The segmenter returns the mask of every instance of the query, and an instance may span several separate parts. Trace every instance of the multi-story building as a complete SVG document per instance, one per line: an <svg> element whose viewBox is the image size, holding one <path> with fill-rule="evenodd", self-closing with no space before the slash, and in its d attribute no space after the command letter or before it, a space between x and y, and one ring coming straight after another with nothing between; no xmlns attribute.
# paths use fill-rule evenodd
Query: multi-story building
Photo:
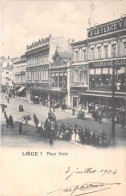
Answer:
<svg viewBox="0 0 126 196"><path fill-rule="evenodd" d="M51 82L51 97L52 103L55 102L64 103L69 106L70 104L70 68L71 54L67 51L62 50L61 48L57 48L53 57L53 62L54 63L50 64L49 71L51 79L50 84Z"/></svg>
<svg viewBox="0 0 126 196"><path fill-rule="evenodd" d="M86 40L78 42L72 44L73 48L73 57L75 60L75 67L80 67L80 72L82 69L80 65L82 57L86 60L81 63L87 65L86 74L87 72L86 80L88 84L87 89L80 92L78 88L78 96L81 103L87 103L85 102L96 104L107 104L111 107L112 103L113 76L114 78L116 87L115 92L115 96L117 108L122 104L124 108L126 92L126 17L122 17L122 18L103 24L93 27L88 29L88 35ZM81 79L79 70L75 68L75 72L72 74L76 81ZM77 105L77 102L72 106ZM72 63L73 68L74 63ZM73 88L71 85L71 89ZM114 72L114 76L113 75Z"/></svg>
<svg viewBox="0 0 126 196"><path fill-rule="evenodd" d="M43 101L48 100L49 81L48 66L49 68L49 60L50 42L51 36L49 36L48 38L42 39L37 42L32 43L32 45L27 46L26 57L26 71L27 89L26 94L27 92L27 97L33 100L36 96L43 98L45 100Z"/></svg>
<svg viewBox="0 0 126 196"><path fill-rule="evenodd" d="M80 94L85 92L88 88L88 50L87 52L88 45L87 40L84 40L82 41L71 43L72 49L72 55L71 72L71 79L70 84L71 90L71 107L76 108L78 108L81 102L81 99Z"/></svg>
<svg viewBox="0 0 126 196"><path fill-rule="evenodd" d="M1 59L1 66L2 64L1 71L1 84L2 86L6 86L7 88L9 87L13 87L14 83L14 76L13 63L13 59L10 59L8 56L8 59Z"/></svg>
<svg viewBox="0 0 126 196"><path fill-rule="evenodd" d="M55 52L57 46L59 46L59 45L65 49L66 45L66 42L61 38L52 38L51 35L50 36L44 39L42 39L37 42L32 43L32 45L27 46L27 50L25 54L26 56L26 65L27 79L26 77L27 83L27 97L28 97L33 100L34 100L34 98L38 97L40 101L42 101L43 104L48 104L49 97L50 91L49 70L49 64L51 64L53 60L52 59L53 56Z"/></svg>
<svg viewBox="0 0 126 196"><path fill-rule="evenodd" d="M108 104L110 107L112 104L112 98L113 82L113 78L114 76L115 84L115 95L116 103L117 107L124 106L125 102L126 90L126 17L124 17L117 20L112 21L101 25L99 25L93 28L89 28L88 31L88 38L87 38L89 49L89 89L85 94L88 98L89 102L93 102L95 104Z"/></svg>
<svg viewBox="0 0 126 196"><path fill-rule="evenodd" d="M15 89L16 89L18 94L20 94L25 95L26 81L26 59L25 55L23 55L17 59L13 62L14 64L14 79Z"/></svg>

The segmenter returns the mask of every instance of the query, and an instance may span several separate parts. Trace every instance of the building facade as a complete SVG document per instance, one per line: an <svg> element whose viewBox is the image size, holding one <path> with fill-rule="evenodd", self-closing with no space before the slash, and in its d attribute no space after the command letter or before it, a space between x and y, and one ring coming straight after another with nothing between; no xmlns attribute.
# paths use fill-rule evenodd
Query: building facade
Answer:
<svg viewBox="0 0 126 196"><path fill-rule="evenodd" d="M61 104L66 104L68 107L70 104L70 68L71 54L67 51L65 51L61 49L57 48L53 57L53 62L54 63L50 64L49 71L51 79L51 98L52 102L58 103Z"/></svg>
<svg viewBox="0 0 126 196"><path fill-rule="evenodd" d="M80 94L85 92L88 88L88 53L87 49L88 47L87 40L83 40L83 41L76 42L71 44L72 46L72 55L71 72L70 90L71 94L71 107L74 108L78 108L82 106L80 98Z"/></svg>
<svg viewBox="0 0 126 196"><path fill-rule="evenodd" d="M2 86L6 86L8 89L8 87L12 87L13 89L14 83L14 72L13 59L10 59L8 56L8 59L5 59L5 58L1 60L1 84Z"/></svg>
<svg viewBox="0 0 126 196"><path fill-rule="evenodd" d="M32 43L32 45L27 46L27 50L25 54L26 56L26 69L27 79L26 77L27 83L27 97L30 99L34 100L34 98L38 98L42 103L42 104L47 105L49 104L50 84L49 71L49 65L53 63L53 62L52 58L54 54L57 47L58 46L60 46L65 49L67 46L66 42L62 39L64 38L58 39L60 38L52 38L51 35L50 36L44 39L42 39L37 42Z"/></svg>
<svg viewBox="0 0 126 196"><path fill-rule="evenodd" d="M25 55L22 55L22 56L15 60L14 63L14 77L15 91L17 95L24 96L26 95L26 59Z"/></svg>
<svg viewBox="0 0 126 196"><path fill-rule="evenodd" d="M80 63L81 58L85 59L82 64L87 64L87 78L86 80L88 85L85 91L77 93L81 104L92 104L94 105L99 104L104 105L106 104L110 106L112 105L112 99L113 79L114 76L114 86L116 103L116 107L125 107L126 85L126 17L124 17L119 19L103 24L87 29L88 34L87 39L83 41L74 43L72 44L73 48L73 58L76 62L75 65L78 64L81 68ZM79 70L75 70L71 77L75 77L75 80L79 80L80 75ZM74 64L72 62L72 67ZM72 90L72 85L71 88Z"/></svg>

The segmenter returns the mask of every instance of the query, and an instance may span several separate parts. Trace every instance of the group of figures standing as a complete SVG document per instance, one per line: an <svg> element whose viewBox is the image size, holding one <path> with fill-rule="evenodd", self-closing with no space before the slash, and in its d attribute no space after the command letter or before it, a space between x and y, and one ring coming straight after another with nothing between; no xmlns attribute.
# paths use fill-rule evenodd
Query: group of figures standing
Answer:
<svg viewBox="0 0 126 196"><path fill-rule="evenodd" d="M108 137L104 130L102 132L98 133L96 131L92 131L86 128L83 128L77 125L78 124L72 125L66 125L63 123L60 125L59 126L55 119L55 121L54 121L49 118L46 119L45 122L41 123L38 119L35 113L34 114L33 116L35 125L37 127L37 131L40 132L42 137L45 138L49 138L49 142L50 140L52 144L53 143L52 141L57 139L61 140L70 141L74 141L89 145L98 146L107 146L112 145L112 141L111 138Z"/></svg>
<svg viewBox="0 0 126 196"><path fill-rule="evenodd" d="M1 104L2 110L3 114L4 112L4 117L6 120L7 129L9 127L13 127L14 126L13 121L13 117L10 113L10 115L7 115L6 109L5 109L7 106L3 104L2 106Z"/></svg>

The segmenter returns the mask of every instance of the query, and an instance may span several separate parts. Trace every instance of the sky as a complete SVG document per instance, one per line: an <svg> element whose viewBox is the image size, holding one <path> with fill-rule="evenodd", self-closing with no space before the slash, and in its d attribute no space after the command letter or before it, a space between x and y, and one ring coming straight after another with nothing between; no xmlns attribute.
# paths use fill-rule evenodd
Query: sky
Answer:
<svg viewBox="0 0 126 196"><path fill-rule="evenodd" d="M76 41L83 40L87 38L87 28L89 28L88 21L89 16L90 18L90 10L91 0L86 1L86 0L77 1L75 0L60 1L38 0L2 0L1 5L1 56L9 57L16 57L24 54L26 50L27 45L29 45L33 42L46 37L51 34L53 38L54 37L58 37L63 36L64 39L75 39ZM120 18L122 14L126 14L126 0L106 0L108 1L103 0L95 1L92 0L93 4L93 12L91 21L91 25L94 26L95 23L100 24Z"/></svg>

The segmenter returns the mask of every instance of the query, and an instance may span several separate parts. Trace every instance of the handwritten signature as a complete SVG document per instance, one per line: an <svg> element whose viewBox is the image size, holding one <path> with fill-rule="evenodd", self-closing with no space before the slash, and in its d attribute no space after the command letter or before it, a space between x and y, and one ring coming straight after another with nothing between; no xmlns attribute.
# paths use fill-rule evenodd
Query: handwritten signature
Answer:
<svg viewBox="0 0 126 196"><path fill-rule="evenodd" d="M88 182L82 185L77 185L64 188L47 193L47 195L50 194L52 194L56 192L60 192L61 191L65 193L69 193L69 195L71 195L78 196L92 193L102 191L104 191L111 188L112 185L119 185L122 183L110 183L94 182Z"/></svg>

